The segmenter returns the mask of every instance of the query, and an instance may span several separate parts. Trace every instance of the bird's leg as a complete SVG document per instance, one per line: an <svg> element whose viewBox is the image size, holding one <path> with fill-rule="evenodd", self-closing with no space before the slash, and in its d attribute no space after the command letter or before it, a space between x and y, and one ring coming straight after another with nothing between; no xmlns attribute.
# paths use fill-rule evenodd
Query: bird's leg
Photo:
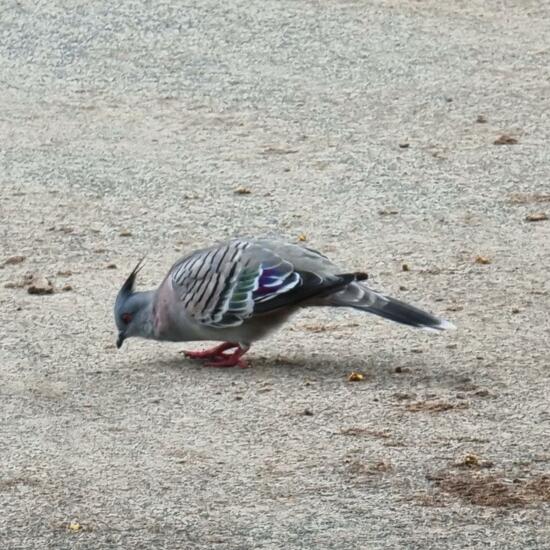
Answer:
<svg viewBox="0 0 550 550"><path fill-rule="evenodd" d="M239 347L237 343L226 342L224 343L209 349L201 351L183 351L185 356L194 359L212 359L220 357L225 357L224 351L230 349L234 348Z"/></svg>
<svg viewBox="0 0 550 550"><path fill-rule="evenodd" d="M248 350L250 346L241 344L239 344L234 352L227 354L221 353L218 359L215 360L204 365L207 367L231 367L238 366L241 368L247 368L247 365L245 361L242 357Z"/></svg>

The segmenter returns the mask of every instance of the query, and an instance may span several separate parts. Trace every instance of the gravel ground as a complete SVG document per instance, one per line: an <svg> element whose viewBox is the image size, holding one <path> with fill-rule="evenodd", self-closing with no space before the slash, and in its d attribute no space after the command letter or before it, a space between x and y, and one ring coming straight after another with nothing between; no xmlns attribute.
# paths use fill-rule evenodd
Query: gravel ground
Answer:
<svg viewBox="0 0 550 550"><path fill-rule="evenodd" d="M394 1L329 1L119 2L5 0L0 9L0 230L2 246L0 260L0 547L8 549L177 549L550 548L549 293L550 221L527 222L527 216L550 212L550 8L546 0ZM259 343L250 352L251 369L206 369L181 357L181 345L131 341L117 353L111 307L118 288L139 257L148 255L139 283L142 288L155 286L175 259L195 247L240 234L277 234L297 242L300 236L350 269L368 269L374 286L450 318L459 330L438 338L352 312L304 311L273 338ZM56 290L52 295L29 295L27 273L49 278ZM348 382L352 370L365 373L363 382Z"/></svg>

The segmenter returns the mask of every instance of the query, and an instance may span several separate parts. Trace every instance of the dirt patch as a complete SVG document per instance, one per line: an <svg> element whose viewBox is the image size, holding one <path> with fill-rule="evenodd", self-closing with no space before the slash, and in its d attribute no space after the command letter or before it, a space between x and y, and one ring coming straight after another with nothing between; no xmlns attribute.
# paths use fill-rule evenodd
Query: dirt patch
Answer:
<svg viewBox="0 0 550 550"><path fill-rule="evenodd" d="M454 465L456 468L467 469L491 469L494 465L493 461L486 460L473 453L467 453L464 457L456 461Z"/></svg>
<svg viewBox="0 0 550 550"><path fill-rule="evenodd" d="M369 476L375 476L391 472L393 468L390 462L384 460L369 462L366 463L359 460L357 460L350 463L348 467L348 473L354 477Z"/></svg>
<svg viewBox="0 0 550 550"><path fill-rule="evenodd" d="M426 412L435 413L444 412L455 409L466 409L470 407L466 402L454 403L441 400L428 400L424 401L419 401L409 404L405 407L408 412Z"/></svg>
<svg viewBox="0 0 550 550"><path fill-rule="evenodd" d="M386 431L372 430L367 428L353 427L342 429L340 432L341 435L360 437L363 436L367 436L377 438L386 439L390 438L390 434Z"/></svg>
<svg viewBox="0 0 550 550"><path fill-rule="evenodd" d="M19 478L6 479L0 480L0 491L6 491L14 488L20 486L27 486L27 487L39 485L39 481L35 479L31 478L17 477Z"/></svg>
<svg viewBox="0 0 550 550"><path fill-rule="evenodd" d="M445 471L428 476L429 480L434 482L437 488L444 493L460 499L470 504L489 507L526 507L550 501L550 474L540 475L526 480L508 477L504 474L492 474L469 470L461 473L456 473Z"/></svg>
<svg viewBox="0 0 550 550"><path fill-rule="evenodd" d="M546 203L550 203L550 194L546 193L514 193L510 195L509 202L512 204L527 204Z"/></svg>

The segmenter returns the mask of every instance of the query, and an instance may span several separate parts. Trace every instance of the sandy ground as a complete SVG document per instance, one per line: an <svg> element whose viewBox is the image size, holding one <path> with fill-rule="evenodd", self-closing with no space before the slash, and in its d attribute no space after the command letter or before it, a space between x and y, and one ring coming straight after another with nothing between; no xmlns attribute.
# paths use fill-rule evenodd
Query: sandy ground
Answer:
<svg viewBox="0 0 550 550"><path fill-rule="evenodd" d="M528 222L526 216L550 211L550 8L547 1L337 1L117 2L5 0L0 9L0 265L0 547L7 549L177 549L550 548L549 292L550 221ZM139 287L154 287L175 259L195 247L240 234L281 235L296 242L300 236L350 269L368 269L374 286L452 319L460 329L438 338L353 312L304 311L279 333L251 349L251 369L206 369L181 357L182 345L132 341L117 353L111 307L118 288L139 257L148 255ZM50 278L56 290L52 295L29 295L24 278L33 273ZM364 382L348 382L351 371L364 372ZM514 144L493 144L503 134L518 141Z"/></svg>

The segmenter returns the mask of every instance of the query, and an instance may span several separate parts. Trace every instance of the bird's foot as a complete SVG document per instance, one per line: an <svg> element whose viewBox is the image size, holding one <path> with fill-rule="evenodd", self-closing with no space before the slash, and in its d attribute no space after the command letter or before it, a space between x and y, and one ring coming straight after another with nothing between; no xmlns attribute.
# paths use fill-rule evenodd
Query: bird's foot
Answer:
<svg viewBox="0 0 550 550"><path fill-rule="evenodd" d="M227 342L222 344L206 350L200 351L188 351L184 350L182 353L187 357L193 359L208 359L223 358L227 356L222 352L233 348L238 347L238 344Z"/></svg>
<svg viewBox="0 0 550 550"><path fill-rule="evenodd" d="M218 355L216 360L205 364L206 367L232 367L237 366L241 368L248 368L248 365L242 357L248 350L248 348L243 348L239 345L234 352L227 354L222 353Z"/></svg>

